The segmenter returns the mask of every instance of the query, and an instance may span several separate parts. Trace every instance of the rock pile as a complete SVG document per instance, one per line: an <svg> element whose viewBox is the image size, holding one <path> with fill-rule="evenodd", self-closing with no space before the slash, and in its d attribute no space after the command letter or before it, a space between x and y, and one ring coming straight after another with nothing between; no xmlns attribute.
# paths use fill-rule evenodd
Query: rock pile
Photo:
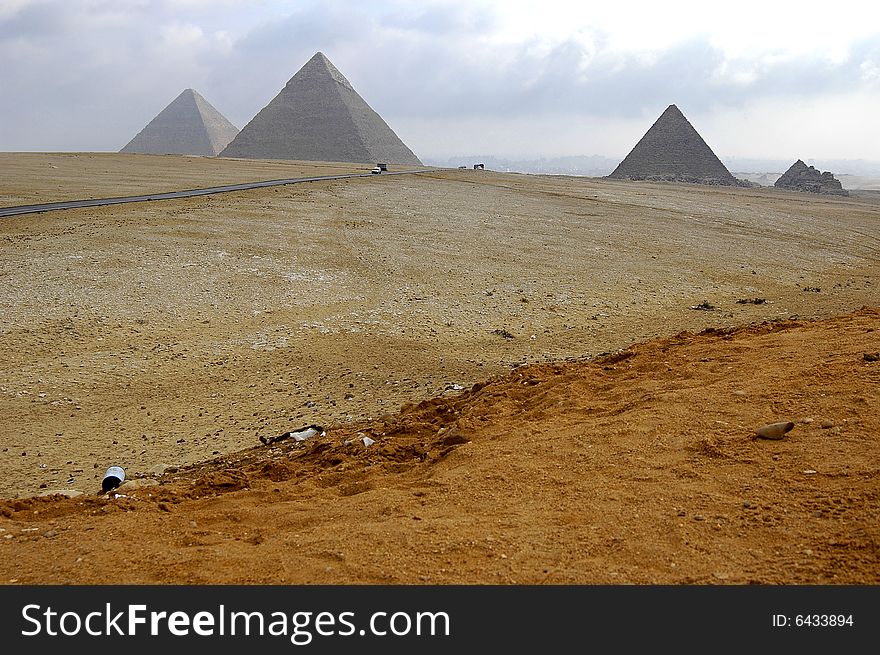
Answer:
<svg viewBox="0 0 880 655"><path fill-rule="evenodd" d="M821 172L812 166L808 166L799 158L773 185L777 188L806 192L839 195L849 195L843 188L840 181L836 180L831 172Z"/></svg>

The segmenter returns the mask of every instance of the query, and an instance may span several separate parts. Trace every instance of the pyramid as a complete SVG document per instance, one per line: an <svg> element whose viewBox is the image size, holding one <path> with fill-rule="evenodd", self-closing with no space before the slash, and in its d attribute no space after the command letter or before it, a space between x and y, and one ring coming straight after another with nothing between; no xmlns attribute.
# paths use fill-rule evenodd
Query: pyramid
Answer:
<svg viewBox="0 0 880 655"><path fill-rule="evenodd" d="M840 181L834 178L832 172L820 172L815 167L806 165L800 158L775 182L774 187L798 191L837 195L848 195L848 192L843 189Z"/></svg>
<svg viewBox="0 0 880 655"><path fill-rule="evenodd" d="M360 96L347 80L322 52L318 52L288 81L286 85L241 131L219 156L225 157L350 162L382 162L415 165L422 165L419 160L382 119Z"/></svg>
<svg viewBox="0 0 880 655"><path fill-rule="evenodd" d="M233 125L199 94L194 89L186 89L139 132L120 152L125 153L197 155L216 156L238 134L238 129Z"/></svg>
<svg viewBox="0 0 880 655"><path fill-rule="evenodd" d="M677 107L673 104L668 107L626 157L608 177L622 179L681 182L726 185L738 185L738 182L717 157Z"/></svg>

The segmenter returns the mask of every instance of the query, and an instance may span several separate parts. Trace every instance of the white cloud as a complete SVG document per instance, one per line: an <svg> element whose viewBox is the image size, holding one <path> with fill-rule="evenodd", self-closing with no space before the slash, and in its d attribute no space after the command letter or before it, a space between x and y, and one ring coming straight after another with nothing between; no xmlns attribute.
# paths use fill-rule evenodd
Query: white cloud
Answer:
<svg viewBox="0 0 880 655"><path fill-rule="evenodd" d="M624 154L666 106L673 102L725 138L724 121L729 121L729 153L739 155L789 144L781 135L791 126L777 116L787 114L801 142L835 151L834 155L880 159L880 141L854 140L832 120L819 121L802 106L816 106L867 119L862 106L876 108L880 90L880 9L872 2L818 2L802 0L796 5L738 0L719 13L716 5L686 1L607 3L507 0L361 2L189 0L0 0L0 75L0 149L117 149L184 88L194 87L232 121L243 126L317 49L326 52L364 97L419 154L438 155L454 150L511 154Z"/></svg>
<svg viewBox="0 0 880 655"><path fill-rule="evenodd" d="M201 41L204 35L204 31L196 25L176 23L165 25L160 29L162 42L161 47L169 47L173 48L190 47Z"/></svg>

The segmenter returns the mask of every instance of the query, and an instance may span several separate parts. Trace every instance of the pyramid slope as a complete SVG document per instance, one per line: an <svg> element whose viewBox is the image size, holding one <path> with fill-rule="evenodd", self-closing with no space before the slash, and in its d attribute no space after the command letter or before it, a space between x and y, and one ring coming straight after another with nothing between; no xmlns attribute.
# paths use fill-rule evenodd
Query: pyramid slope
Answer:
<svg viewBox="0 0 880 655"><path fill-rule="evenodd" d="M158 154L171 154L216 156L238 134L238 129L193 89L186 89L139 132L120 152L125 153Z"/></svg>
<svg viewBox="0 0 880 655"><path fill-rule="evenodd" d="M848 192L843 189L840 181L834 178L832 172L820 172L815 167L806 165L802 160L798 159L774 184L776 188L807 192L838 195L848 195Z"/></svg>
<svg viewBox="0 0 880 655"><path fill-rule="evenodd" d="M655 180L730 185L738 185L736 180L677 107L673 104L668 107L626 157L609 176L610 178L644 180Z"/></svg>
<svg viewBox="0 0 880 655"><path fill-rule="evenodd" d="M324 55L318 52L290 79L286 85L241 131L219 156L228 157L353 162L383 162L414 165L422 165L419 160L382 119L359 95L348 81Z"/></svg>

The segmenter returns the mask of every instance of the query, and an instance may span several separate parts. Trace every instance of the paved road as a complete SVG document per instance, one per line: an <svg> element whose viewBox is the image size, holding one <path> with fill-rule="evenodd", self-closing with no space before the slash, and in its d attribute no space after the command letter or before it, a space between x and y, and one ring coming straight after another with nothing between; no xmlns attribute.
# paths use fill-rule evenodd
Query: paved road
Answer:
<svg viewBox="0 0 880 655"><path fill-rule="evenodd" d="M67 209L150 201L156 201L191 197L268 187L310 182L373 176L372 172L323 176L295 178L245 183L171 192L121 197L66 201L9 207L0 207L0 218L11 216ZM408 171L386 172L379 174L383 176L428 172L433 169L421 169Z"/></svg>

